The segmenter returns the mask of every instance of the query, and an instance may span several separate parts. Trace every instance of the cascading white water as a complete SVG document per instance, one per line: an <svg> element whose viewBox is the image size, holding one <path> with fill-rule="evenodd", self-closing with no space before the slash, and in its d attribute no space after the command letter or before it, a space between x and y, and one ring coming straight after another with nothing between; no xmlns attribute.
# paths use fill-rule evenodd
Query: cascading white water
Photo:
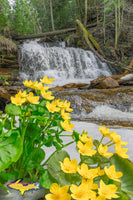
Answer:
<svg viewBox="0 0 133 200"><path fill-rule="evenodd" d="M104 76L108 76L112 74L109 68L106 63L102 63L91 51L86 51L82 49L78 48L71 48L65 47L64 43L59 43L58 47L56 46L51 47L48 43L41 44L36 41L31 41L23 43L20 47L19 56L20 75L20 78L22 81L26 79L34 81L39 79L45 76L47 76L50 78L55 78L54 85L64 85L64 84L73 82L78 83L82 82L84 83L88 82L93 79Z"/></svg>

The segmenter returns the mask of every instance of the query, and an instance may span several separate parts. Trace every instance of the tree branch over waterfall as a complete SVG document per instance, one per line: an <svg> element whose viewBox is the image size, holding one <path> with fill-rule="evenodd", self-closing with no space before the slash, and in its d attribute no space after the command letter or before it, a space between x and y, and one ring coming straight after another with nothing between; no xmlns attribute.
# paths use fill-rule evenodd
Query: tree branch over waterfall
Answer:
<svg viewBox="0 0 133 200"><path fill-rule="evenodd" d="M84 38L91 51L103 62L105 62L111 64L117 65L120 63L116 62L109 61L104 58L105 56L99 45L90 33L89 33L81 22L80 20L76 20L77 23L83 32Z"/></svg>

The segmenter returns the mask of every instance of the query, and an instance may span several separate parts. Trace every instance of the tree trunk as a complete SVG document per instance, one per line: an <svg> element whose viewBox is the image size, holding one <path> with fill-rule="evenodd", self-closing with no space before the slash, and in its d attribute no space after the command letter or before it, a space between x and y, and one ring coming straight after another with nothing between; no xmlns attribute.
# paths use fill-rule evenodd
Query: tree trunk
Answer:
<svg viewBox="0 0 133 200"><path fill-rule="evenodd" d="M55 29L54 24L53 11L52 0L50 0L50 8L51 18L52 28L53 32Z"/></svg>
<svg viewBox="0 0 133 200"><path fill-rule="evenodd" d="M84 23L85 28L87 24L87 0L85 0L85 12Z"/></svg>
<svg viewBox="0 0 133 200"><path fill-rule="evenodd" d="M115 50L117 48L118 38L118 20L117 7L117 2L115 2Z"/></svg>

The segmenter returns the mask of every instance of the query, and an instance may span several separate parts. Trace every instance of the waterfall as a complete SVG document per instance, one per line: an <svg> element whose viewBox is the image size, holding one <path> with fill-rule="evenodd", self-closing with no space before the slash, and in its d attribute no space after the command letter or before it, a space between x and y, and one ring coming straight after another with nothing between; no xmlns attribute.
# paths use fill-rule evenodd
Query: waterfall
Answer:
<svg viewBox="0 0 133 200"><path fill-rule="evenodd" d="M54 84L57 85L64 85L64 84L73 82L78 83L82 83L80 82L86 83L91 82L89 81L99 77L108 76L112 74L107 64L106 63L102 63L91 51L80 49L81 48L65 47L65 42L60 42L55 44L51 44L53 45L46 43L41 44L36 41L28 41L20 45L19 56L20 75L20 79L21 81L25 80L25 79L34 81L46 76L50 78L54 78L55 79Z"/></svg>

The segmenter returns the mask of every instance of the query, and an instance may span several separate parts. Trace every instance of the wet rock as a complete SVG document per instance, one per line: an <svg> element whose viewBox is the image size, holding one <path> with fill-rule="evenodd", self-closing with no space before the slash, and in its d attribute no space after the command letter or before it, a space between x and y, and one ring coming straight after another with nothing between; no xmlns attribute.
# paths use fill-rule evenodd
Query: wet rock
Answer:
<svg viewBox="0 0 133 200"><path fill-rule="evenodd" d="M54 88L51 88L51 91L63 91L67 89L76 88L88 87L87 88L89 87L89 84L85 83L69 83L71 84L67 84L63 86L58 86Z"/></svg>
<svg viewBox="0 0 133 200"><path fill-rule="evenodd" d="M106 77L108 78L95 79L97 80L91 81L90 87L88 88L96 88L101 89L114 88L119 87L119 85L118 81L117 81L110 77Z"/></svg>
<svg viewBox="0 0 133 200"><path fill-rule="evenodd" d="M5 107L6 104L11 102L10 101L11 96L13 96L22 88L20 86L13 88L15 87L9 86L0 86L0 110L4 111Z"/></svg>

